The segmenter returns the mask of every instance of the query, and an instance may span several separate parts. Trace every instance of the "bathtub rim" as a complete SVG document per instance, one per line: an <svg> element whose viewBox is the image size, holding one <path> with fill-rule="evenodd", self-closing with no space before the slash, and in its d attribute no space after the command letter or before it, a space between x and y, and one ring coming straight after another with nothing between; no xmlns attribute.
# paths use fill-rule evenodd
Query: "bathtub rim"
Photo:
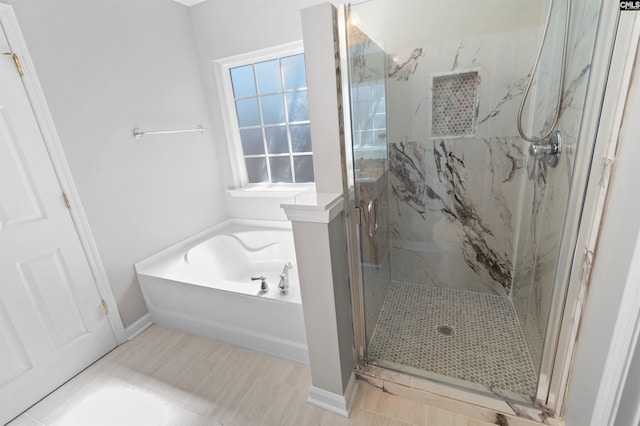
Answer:
<svg viewBox="0 0 640 426"><path fill-rule="evenodd" d="M245 219L229 218L193 235L140 260L134 264L134 269L137 274L145 274L144 270L149 267L164 259L195 246L218 234L218 231L228 225L235 224L269 228L274 228L292 230L291 222L285 221L265 220Z"/></svg>
<svg viewBox="0 0 640 426"><path fill-rule="evenodd" d="M219 231L231 225L251 226L264 229L284 230L292 232L292 224L287 221L255 220L230 218L185 239L162 250L134 264L134 268L138 282L146 302L146 295L140 280L141 275L153 278L165 279L187 285L200 287L222 292L226 292L247 297L273 301L280 303L302 305L300 290L299 277L296 276L295 283L287 295L280 295L271 283L271 290L266 294L254 294L253 292L237 291L232 288L240 282L229 280L220 280L216 282L226 284L220 287L182 277L168 276L147 271L157 264L174 257L181 257L189 250L219 235L228 235ZM297 261L293 259L296 266Z"/></svg>

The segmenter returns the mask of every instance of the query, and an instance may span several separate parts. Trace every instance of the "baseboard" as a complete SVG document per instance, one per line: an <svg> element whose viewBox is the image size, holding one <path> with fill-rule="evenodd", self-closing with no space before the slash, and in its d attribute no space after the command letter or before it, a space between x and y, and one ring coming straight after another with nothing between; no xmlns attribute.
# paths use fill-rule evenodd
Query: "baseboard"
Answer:
<svg viewBox="0 0 640 426"><path fill-rule="evenodd" d="M124 329L128 340L131 340L147 328L153 324L153 322L149 313L148 313Z"/></svg>
<svg viewBox="0 0 640 426"><path fill-rule="evenodd" d="M312 386L309 392L308 402L311 404L319 407L344 417L348 418L357 392L358 384L354 374L352 373L346 388L344 395L337 394Z"/></svg>
<svg viewBox="0 0 640 426"><path fill-rule="evenodd" d="M358 386L358 382L354 372L351 375L345 391L345 399L346 409L347 413L350 413L357 394Z"/></svg>

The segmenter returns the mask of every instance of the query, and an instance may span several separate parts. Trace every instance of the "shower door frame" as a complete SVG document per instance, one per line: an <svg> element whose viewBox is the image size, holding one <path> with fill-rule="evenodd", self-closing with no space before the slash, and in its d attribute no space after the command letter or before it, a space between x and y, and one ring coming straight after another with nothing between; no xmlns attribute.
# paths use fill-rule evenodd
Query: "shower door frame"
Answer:
<svg viewBox="0 0 640 426"><path fill-rule="evenodd" d="M351 299L356 363L356 367L362 364L366 356L366 344L364 306L364 300L362 292L363 281L360 266L361 257L360 236L361 213L356 205L355 168L352 148L353 144L351 118L351 98L349 89L344 89L350 87L350 68L348 62L348 51L347 23L350 18L350 4L335 5L337 12L338 53L338 58L340 73L337 77L343 82L341 95L342 101L341 121L343 125L343 150L347 182L345 182L343 196L344 200L345 226Z"/></svg>
<svg viewBox="0 0 640 426"><path fill-rule="evenodd" d="M357 205L355 182L355 164L353 156L353 143L351 119L350 70L348 52L348 32L347 23L350 18L350 4L336 5L338 13L337 25L338 29L339 57L340 73L339 77L342 81L342 114L344 145L344 157L347 180L344 195L345 223L348 251L349 280L350 284L356 363L357 370L366 364L366 339L364 305L362 272L361 267L362 252L360 242L361 220L361 213Z"/></svg>
<svg viewBox="0 0 640 426"><path fill-rule="evenodd" d="M342 91L346 142L344 148L349 178L345 199L353 313L353 322L356 348L357 374L366 381L400 395L447 407L461 403L474 404L467 409L468 416L478 412L478 405L491 412L502 412L547 422L562 416L581 318L590 276L592 255L595 247L608 187L602 184L603 179L607 180L612 170L610 158L615 151L616 140L610 137L620 125L619 97L624 98L630 84L628 50L640 25L640 19L621 15L617 4L602 2L580 132L565 215L555 276L551 310L547 326L547 335L556 335L555 339L545 338L542 361L534 407L504 401L496 395L482 394L368 364L364 315L363 281L361 272L360 213L356 206L354 186L350 94L348 89ZM339 29L341 72L344 88L350 88L347 34L348 4L339 8ZM594 142L585 146L585 140Z"/></svg>

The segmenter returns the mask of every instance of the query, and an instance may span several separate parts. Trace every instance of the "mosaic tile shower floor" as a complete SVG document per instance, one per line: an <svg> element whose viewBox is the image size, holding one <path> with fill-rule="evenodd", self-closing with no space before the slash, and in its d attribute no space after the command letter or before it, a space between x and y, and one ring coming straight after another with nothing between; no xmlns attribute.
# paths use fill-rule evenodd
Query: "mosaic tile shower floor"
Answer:
<svg viewBox="0 0 640 426"><path fill-rule="evenodd" d="M393 282L388 292L369 346L369 360L373 363L420 375L420 370L480 385L491 392L506 396L514 394L529 398L535 394L536 375L511 302L505 297L406 283ZM453 328L453 335L443 335L437 331L437 326L446 325Z"/></svg>

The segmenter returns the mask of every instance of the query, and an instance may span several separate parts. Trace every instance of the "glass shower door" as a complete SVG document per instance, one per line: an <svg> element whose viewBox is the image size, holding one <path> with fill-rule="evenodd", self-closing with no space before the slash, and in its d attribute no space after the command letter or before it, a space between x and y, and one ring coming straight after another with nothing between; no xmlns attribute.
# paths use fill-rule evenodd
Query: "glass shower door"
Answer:
<svg viewBox="0 0 640 426"><path fill-rule="evenodd" d="M361 256L361 269L362 279L366 284L363 288L365 332L366 345L368 346L390 284L390 244L388 214L388 154L387 150L385 81L386 77L386 55L380 47L355 26L350 26L348 36L352 128L354 176L356 203L361 215L362 224L359 237Z"/></svg>

